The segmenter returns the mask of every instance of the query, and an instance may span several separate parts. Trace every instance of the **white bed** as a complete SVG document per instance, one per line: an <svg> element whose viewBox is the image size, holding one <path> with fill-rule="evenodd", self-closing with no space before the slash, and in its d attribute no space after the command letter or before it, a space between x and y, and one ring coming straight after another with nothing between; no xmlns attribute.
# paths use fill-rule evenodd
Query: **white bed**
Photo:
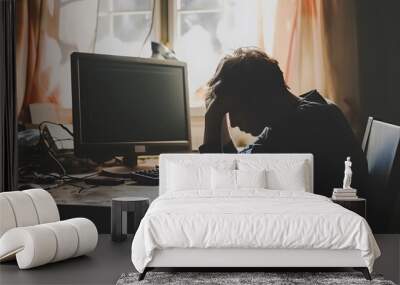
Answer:
<svg viewBox="0 0 400 285"><path fill-rule="evenodd" d="M137 270L142 273L141 279L149 269L156 267L337 267L350 267L361 268L367 279L372 271L374 260L381 254L366 220L356 214L332 202L328 198L313 194L313 157L307 154L166 154L160 156L160 197L153 202L141 223L132 244L132 261ZM219 169L248 169L266 168L268 172L267 181L270 183L263 188L213 188L208 186L210 175L206 170L209 166ZM200 171L193 176L184 169L200 167ZM177 165L181 167L178 173L176 169ZM186 189L189 182L192 186Z"/></svg>

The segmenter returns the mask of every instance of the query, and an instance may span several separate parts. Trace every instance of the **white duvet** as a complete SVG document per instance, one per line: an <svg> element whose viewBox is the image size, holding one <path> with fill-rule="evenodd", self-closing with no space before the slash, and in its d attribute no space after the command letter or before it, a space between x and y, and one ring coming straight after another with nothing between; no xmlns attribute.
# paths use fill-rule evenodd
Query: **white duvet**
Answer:
<svg viewBox="0 0 400 285"><path fill-rule="evenodd" d="M328 198L310 193L286 191L249 189L231 192L219 192L218 196L213 193L191 191L173 192L162 195L153 202L142 221L134 238L132 246L132 261L136 269L141 273L151 260L155 249L176 248L271 248L278 249L282 248L297 249L359 249L367 267L372 271L374 260L381 254L367 222L360 216L332 202Z"/></svg>

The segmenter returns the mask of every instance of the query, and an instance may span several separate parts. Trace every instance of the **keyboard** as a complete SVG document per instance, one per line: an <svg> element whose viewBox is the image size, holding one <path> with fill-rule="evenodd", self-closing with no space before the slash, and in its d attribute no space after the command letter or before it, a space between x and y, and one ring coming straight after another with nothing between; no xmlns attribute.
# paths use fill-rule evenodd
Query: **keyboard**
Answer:
<svg viewBox="0 0 400 285"><path fill-rule="evenodd" d="M159 185L159 169L157 165L155 168L143 170L132 171L131 173L131 177L137 184L142 185L154 186Z"/></svg>

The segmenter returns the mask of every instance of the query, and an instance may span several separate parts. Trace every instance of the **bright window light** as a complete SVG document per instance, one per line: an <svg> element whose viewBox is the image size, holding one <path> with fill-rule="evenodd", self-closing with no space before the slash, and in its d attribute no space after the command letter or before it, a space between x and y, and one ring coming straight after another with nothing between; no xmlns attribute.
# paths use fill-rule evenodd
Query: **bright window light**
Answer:
<svg viewBox="0 0 400 285"><path fill-rule="evenodd" d="M95 45L95 52L116 55L148 57L151 56L150 42L144 44L143 42L151 26L152 14L152 5L153 1L145 0L99 0L99 5L98 22Z"/></svg>

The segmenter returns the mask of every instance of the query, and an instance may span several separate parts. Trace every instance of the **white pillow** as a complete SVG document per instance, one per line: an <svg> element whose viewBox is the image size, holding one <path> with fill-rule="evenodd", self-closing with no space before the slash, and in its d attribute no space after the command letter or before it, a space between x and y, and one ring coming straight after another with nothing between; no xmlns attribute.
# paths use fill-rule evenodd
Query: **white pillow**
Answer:
<svg viewBox="0 0 400 285"><path fill-rule="evenodd" d="M235 190L236 188L236 170L224 169L219 169L211 168L211 189L214 190L222 189L231 190Z"/></svg>
<svg viewBox="0 0 400 285"><path fill-rule="evenodd" d="M264 169L260 170L236 170L236 176L237 188L267 188L267 171Z"/></svg>
<svg viewBox="0 0 400 285"><path fill-rule="evenodd" d="M225 170L235 169L236 163L233 159L232 161L216 161L212 163L201 162L193 163L189 161L185 161L169 162L167 166L168 167L167 174L168 174L167 181L167 187L168 191L202 190L211 190L211 168L222 169L227 169Z"/></svg>
<svg viewBox="0 0 400 285"><path fill-rule="evenodd" d="M253 170L266 169L267 183L267 188L275 190L304 191L309 188L308 173L308 169L305 161L295 160L276 160L242 159L238 159L238 170Z"/></svg>
<svg viewBox="0 0 400 285"><path fill-rule="evenodd" d="M180 164L171 163L169 166L169 175L168 179L169 183L169 188L172 191L181 191L197 189L205 189L209 188L210 183L209 182L209 177L207 180L207 176L209 176L210 167L188 167L184 165Z"/></svg>
<svg viewBox="0 0 400 285"><path fill-rule="evenodd" d="M243 188L266 188L266 179L267 179L265 170L253 170L249 171L245 170L229 170L211 168L211 188L214 190L224 189L225 190L235 190Z"/></svg>

